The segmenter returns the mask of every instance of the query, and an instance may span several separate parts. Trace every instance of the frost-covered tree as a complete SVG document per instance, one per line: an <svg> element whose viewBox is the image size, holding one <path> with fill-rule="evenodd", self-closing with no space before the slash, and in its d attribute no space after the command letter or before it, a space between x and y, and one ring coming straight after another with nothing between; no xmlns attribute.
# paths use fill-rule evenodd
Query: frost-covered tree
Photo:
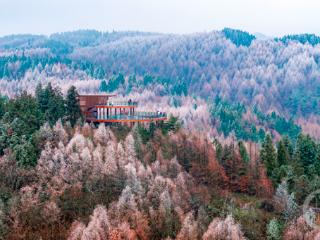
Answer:
<svg viewBox="0 0 320 240"><path fill-rule="evenodd" d="M68 122L69 120L71 124L73 127L78 120L78 119L82 118L82 114L80 108L78 97L78 93L76 89L76 87L72 86L68 89L66 100L66 111Z"/></svg>
<svg viewBox="0 0 320 240"><path fill-rule="evenodd" d="M97 145L98 143L103 146L107 146L108 142L111 138L111 136L110 129L105 127L105 124L100 124L97 130L95 131L94 136L94 140Z"/></svg>
<svg viewBox="0 0 320 240"><path fill-rule="evenodd" d="M185 217L180 230L176 238L178 240L187 240L198 239L199 234L198 229L198 224L196 220L195 221L194 216L192 212L189 212Z"/></svg>
<svg viewBox="0 0 320 240"><path fill-rule="evenodd" d="M295 240L299 239L312 240L319 239L320 237L320 230L317 228L311 228L306 222L304 216L300 216L299 218L291 222L290 223L284 230L283 239L286 240Z"/></svg>
<svg viewBox="0 0 320 240"><path fill-rule="evenodd" d="M207 230L204 234L202 238L204 240L218 239L243 240L245 239L239 225L235 223L233 218L230 214L226 219L222 219L216 218L211 222Z"/></svg>
<svg viewBox="0 0 320 240"><path fill-rule="evenodd" d="M68 240L87 240L91 239L102 240L109 239L110 225L108 216L105 207L98 205L94 210L93 214L90 216L90 220L87 226L86 226L82 223L78 222L74 222L72 227L71 230Z"/></svg>
<svg viewBox="0 0 320 240"><path fill-rule="evenodd" d="M288 191L288 187L287 184L284 180L278 187L275 194L275 200L280 211L282 211L284 218L288 221L294 219L298 216L299 211L298 206L295 200L294 194L292 192L291 195Z"/></svg>

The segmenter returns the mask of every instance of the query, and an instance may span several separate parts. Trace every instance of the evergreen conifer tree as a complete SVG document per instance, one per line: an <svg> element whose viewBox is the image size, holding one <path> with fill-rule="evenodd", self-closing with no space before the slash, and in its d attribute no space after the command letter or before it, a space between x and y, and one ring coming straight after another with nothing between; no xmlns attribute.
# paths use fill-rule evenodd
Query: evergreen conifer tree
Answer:
<svg viewBox="0 0 320 240"><path fill-rule="evenodd" d="M287 135L285 135L282 140L284 145L285 145L285 146L290 158L292 158L294 153L294 149L292 143Z"/></svg>
<svg viewBox="0 0 320 240"><path fill-rule="evenodd" d="M270 134L268 134L265 139L262 145L262 148L260 152L260 157L266 168L268 177L269 176L271 176L273 171L277 166L277 158L276 153Z"/></svg>
<svg viewBox="0 0 320 240"><path fill-rule="evenodd" d="M280 140L277 147L277 159L279 166L285 165L288 164L289 160L289 154L285 145L283 141L281 140Z"/></svg>
<svg viewBox="0 0 320 240"><path fill-rule="evenodd" d="M71 86L68 91L67 93L66 104L66 112L67 118L70 122L72 126L74 126L79 118L82 118L82 114L80 109L80 105L78 99L78 94L76 88L73 86Z"/></svg>
<svg viewBox="0 0 320 240"><path fill-rule="evenodd" d="M0 120L5 113L5 98L1 96L0 97Z"/></svg>
<svg viewBox="0 0 320 240"><path fill-rule="evenodd" d="M317 148L316 144L309 135L306 135L300 134L297 141L296 151L295 153L295 157L299 165L300 165L305 169L311 165L316 163L317 152Z"/></svg>
<svg viewBox="0 0 320 240"><path fill-rule="evenodd" d="M100 84L99 91L102 92L108 92L108 86L106 82L106 80L102 80Z"/></svg>

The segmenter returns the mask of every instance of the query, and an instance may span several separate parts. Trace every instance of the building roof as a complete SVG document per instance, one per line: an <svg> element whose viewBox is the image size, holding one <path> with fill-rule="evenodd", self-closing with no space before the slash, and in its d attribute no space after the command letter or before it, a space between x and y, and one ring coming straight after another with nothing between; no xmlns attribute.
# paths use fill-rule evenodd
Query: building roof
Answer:
<svg viewBox="0 0 320 240"><path fill-rule="evenodd" d="M94 96L109 97L113 97L117 95L115 94L105 94L99 93L97 94L79 94L79 96Z"/></svg>

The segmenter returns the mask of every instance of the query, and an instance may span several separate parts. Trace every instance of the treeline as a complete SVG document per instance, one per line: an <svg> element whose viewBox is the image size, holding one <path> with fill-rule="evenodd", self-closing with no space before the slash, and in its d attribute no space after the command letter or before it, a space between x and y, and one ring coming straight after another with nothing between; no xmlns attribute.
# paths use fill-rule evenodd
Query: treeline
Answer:
<svg viewBox="0 0 320 240"><path fill-rule="evenodd" d="M58 88L53 88L50 83L46 87L38 86L34 97L26 93L23 93L19 96L13 99L8 99L4 97L0 97L0 156L4 154L7 150L12 151L19 165L26 167L35 166L41 150L41 138L38 131L43 124L48 123L52 126L59 120L70 125L72 128L82 116L78 100L78 94L75 87L70 87L65 98L64 97Z"/></svg>
<svg viewBox="0 0 320 240"><path fill-rule="evenodd" d="M303 44L309 44L313 46L314 46L320 43L320 37L314 34L297 34L293 35L287 35L280 38L277 38L274 40L279 41L280 41L287 44L291 41L295 41L300 43Z"/></svg>
<svg viewBox="0 0 320 240"><path fill-rule="evenodd" d="M5 36L0 38L0 49L7 50L25 49L49 47L50 50L50 44L64 46L68 48L85 47L94 46L109 43L128 37L147 36L158 35L160 34L142 32L132 31L116 32L118 31L106 32L101 32L94 30L76 30L78 31L73 31L58 33L53 34L48 37L43 35L21 34Z"/></svg>
<svg viewBox="0 0 320 240"><path fill-rule="evenodd" d="M102 67L96 66L91 63L87 61L74 61L58 54L53 56L49 53L45 53L42 55L25 54L23 51L21 54L14 54L10 56L0 56L0 78L12 80L17 80L22 79L25 75L27 71L32 71L36 70L40 72L53 66L56 64L62 64L69 68L70 70L74 71L81 70L91 77L98 79L103 79L105 76L105 72Z"/></svg>

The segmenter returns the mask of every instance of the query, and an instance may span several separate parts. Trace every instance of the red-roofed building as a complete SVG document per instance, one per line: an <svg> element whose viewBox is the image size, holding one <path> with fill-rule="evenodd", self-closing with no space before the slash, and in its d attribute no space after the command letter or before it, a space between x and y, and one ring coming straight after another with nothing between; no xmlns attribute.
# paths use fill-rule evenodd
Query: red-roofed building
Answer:
<svg viewBox="0 0 320 240"><path fill-rule="evenodd" d="M109 94L88 94L86 95L79 95L79 101L81 110L85 117L87 122L100 123L125 123L148 122L158 122L167 120L167 115L163 112L141 112L137 111L138 102L132 101L131 99L126 101L113 101L109 99L117 95Z"/></svg>

